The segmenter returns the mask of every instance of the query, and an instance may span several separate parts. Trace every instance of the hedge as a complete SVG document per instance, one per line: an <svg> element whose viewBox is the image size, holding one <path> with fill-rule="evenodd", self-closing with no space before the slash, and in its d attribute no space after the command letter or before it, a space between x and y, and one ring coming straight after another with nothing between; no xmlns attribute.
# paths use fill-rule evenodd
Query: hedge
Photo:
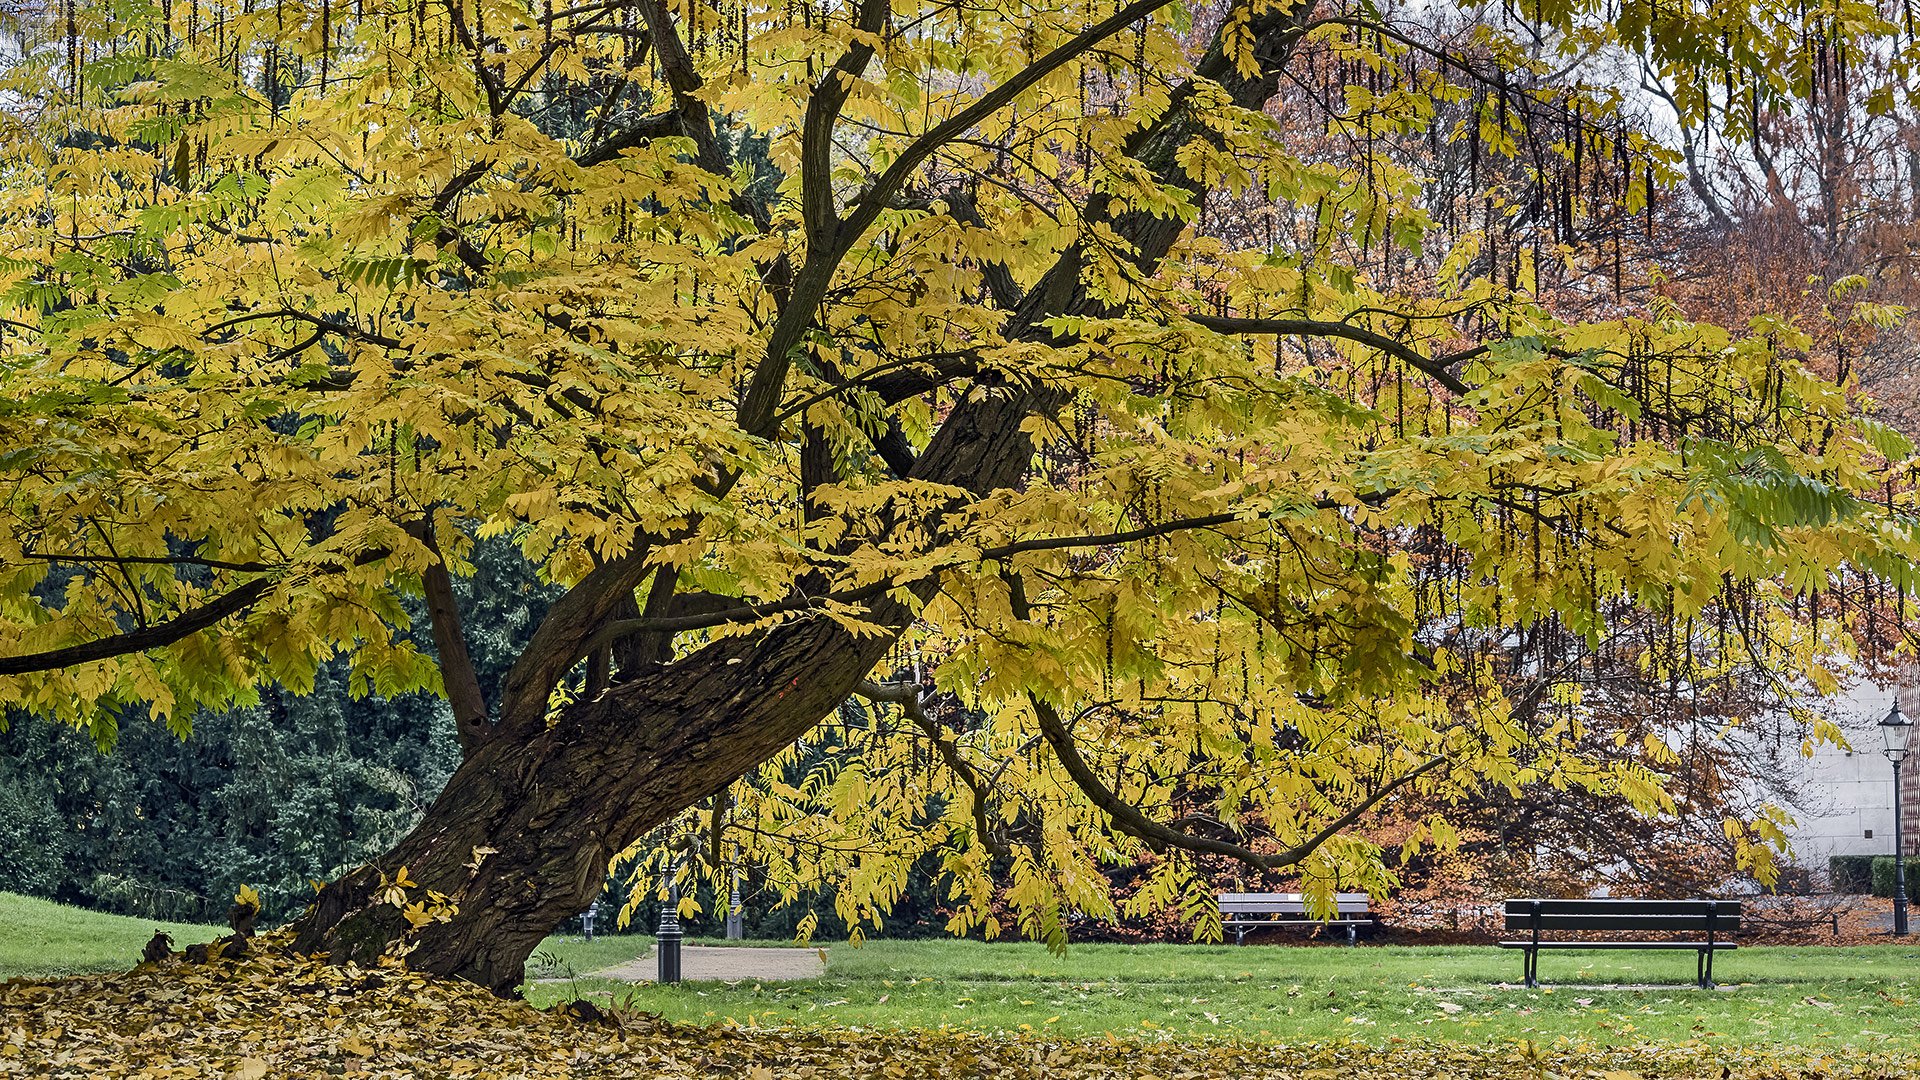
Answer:
<svg viewBox="0 0 1920 1080"><path fill-rule="evenodd" d="M1873 863L1877 857L1872 855L1833 855L1829 861L1829 873L1831 889L1834 893L1847 894L1866 894L1871 892Z"/></svg>
<svg viewBox="0 0 1920 1080"><path fill-rule="evenodd" d="M1872 895L1879 897L1891 897L1894 892L1894 858L1890 856L1875 856L1872 861ZM1905 860L1907 894L1911 897L1920 898L1920 857L1910 857Z"/></svg>

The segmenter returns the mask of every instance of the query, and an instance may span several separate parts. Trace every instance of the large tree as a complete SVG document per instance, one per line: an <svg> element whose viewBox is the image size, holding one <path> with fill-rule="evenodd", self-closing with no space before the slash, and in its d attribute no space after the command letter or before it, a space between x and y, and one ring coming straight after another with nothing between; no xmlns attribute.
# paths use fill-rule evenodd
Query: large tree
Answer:
<svg viewBox="0 0 1920 1080"><path fill-rule="evenodd" d="M0 237L5 316L0 703L95 730L146 714L184 730L197 708L251 701L265 682L305 691L322 661L346 653L357 688L445 692L465 759L415 831L384 857L327 885L296 927L301 945L355 960L403 950L416 966L509 990L538 938L598 889L610 855L783 754L857 692L907 715L857 729L926 768L867 758L859 783L748 786L747 826L831 850L837 837L913 833L944 851L964 928L979 921L987 865L998 859L1028 931L1057 936L1061 908L1102 909L1102 861L1166 852L1143 902L1202 904L1192 854L1386 883L1378 851L1342 830L1388 797L1420 798L1441 841L1449 801L1482 785L1581 784L1661 805L1652 772L1584 754L1576 680L1534 679L1557 708L1512 707L1494 660L1515 655L1546 677L1605 647L1619 611L1653 612L1673 647L1648 654L1677 678L1843 647L1845 627L1791 615L1849 564L1905 589L1911 521L1876 499L1907 446L1798 364L1790 325L1733 333L1621 295L1620 232L1674 168L1613 91L1582 78L1636 56L1764 98L1789 96L1805 19L1794 3L1530 2L1495 20L1334 0L812 3L463 0L145 4L128 1L31 13L9 75ZM564 587L503 679L477 676L453 587L478 538L500 534ZM1819 24L1821 48L1886 48L1893 30L1858 4ZM829 787L849 828L822 837L793 809ZM885 901L894 879L876 870L848 895ZM1680 96L1689 123L1742 121ZM416 639L403 596L430 613Z"/></svg>

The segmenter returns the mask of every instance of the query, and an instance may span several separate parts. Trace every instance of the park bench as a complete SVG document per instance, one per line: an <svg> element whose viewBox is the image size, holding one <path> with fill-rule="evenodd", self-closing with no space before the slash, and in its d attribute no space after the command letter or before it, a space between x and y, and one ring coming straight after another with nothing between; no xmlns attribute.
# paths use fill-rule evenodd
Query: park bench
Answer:
<svg viewBox="0 0 1920 1080"><path fill-rule="evenodd" d="M1528 939L1501 941L1500 947L1524 950L1525 986L1538 987L1538 953L1544 949L1633 949L1692 950L1697 952L1697 983L1702 989L1711 988L1713 952L1738 948L1728 937L1740 931L1741 902L1723 900L1561 899L1508 899L1505 906L1505 928L1508 933L1527 933ZM1576 938L1547 938L1542 935L1592 931L1683 934L1677 938L1629 940L1583 940Z"/></svg>
<svg viewBox="0 0 1920 1080"><path fill-rule="evenodd" d="M1336 918L1324 921L1310 918L1302 893L1218 893L1217 900L1224 927L1235 932L1237 944L1243 944L1247 929L1275 926L1312 928L1324 925L1344 926L1350 946L1356 942L1358 927L1377 921L1370 908L1368 894L1362 892L1335 894Z"/></svg>

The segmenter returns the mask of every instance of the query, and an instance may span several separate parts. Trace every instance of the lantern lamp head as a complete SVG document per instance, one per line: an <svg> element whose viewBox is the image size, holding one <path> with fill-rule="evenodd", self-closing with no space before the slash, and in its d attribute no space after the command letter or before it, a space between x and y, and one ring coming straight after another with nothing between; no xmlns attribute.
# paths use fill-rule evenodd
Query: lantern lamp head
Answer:
<svg viewBox="0 0 1920 1080"><path fill-rule="evenodd" d="M1886 717L1878 724L1883 740L1883 751L1887 757L1897 765L1906 755L1909 734L1914 724L1902 714L1897 695Z"/></svg>

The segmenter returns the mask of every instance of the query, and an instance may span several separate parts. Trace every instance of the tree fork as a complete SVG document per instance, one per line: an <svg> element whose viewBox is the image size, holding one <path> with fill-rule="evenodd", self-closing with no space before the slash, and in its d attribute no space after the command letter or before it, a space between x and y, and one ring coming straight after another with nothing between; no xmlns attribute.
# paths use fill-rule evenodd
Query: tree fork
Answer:
<svg viewBox="0 0 1920 1080"><path fill-rule="evenodd" d="M323 888L311 908L293 923L298 950L326 953L337 962L368 963L401 945L414 969L468 980L508 995L523 981L525 960L545 935L598 894L611 855L773 756L844 701L893 644L893 634L856 639L831 622L815 619L787 623L754 638L726 638L569 707L549 725L542 714L507 714L460 767L413 831L377 863L359 868ZM983 492L1015 482L1032 455L1019 419L1062 402L1058 391L1037 388L985 396L960 407L935 436L920 463L934 475L966 477ZM428 891L442 893L458 911L412 930L400 905L427 899ZM885 597L871 602L874 622L900 632L912 619L908 609ZM386 890L403 866L414 885L390 902ZM528 656L521 663L538 669L544 661ZM935 583L923 582L915 589L929 596Z"/></svg>

